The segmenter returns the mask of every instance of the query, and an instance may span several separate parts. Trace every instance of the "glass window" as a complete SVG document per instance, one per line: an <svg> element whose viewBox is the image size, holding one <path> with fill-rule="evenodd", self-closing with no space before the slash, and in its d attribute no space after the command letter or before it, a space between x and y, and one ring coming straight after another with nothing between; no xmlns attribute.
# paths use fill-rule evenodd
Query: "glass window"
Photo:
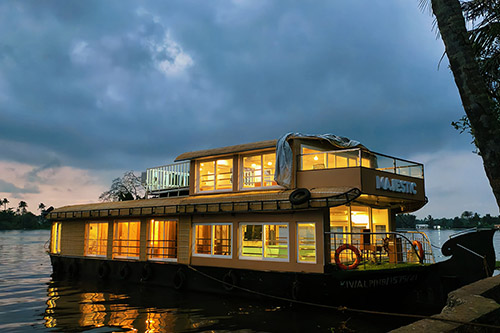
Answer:
<svg viewBox="0 0 500 333"><path fill-rule="evenodd" d="M288 253L288 223L261 223L252 223L250 224L242 224L240 229L242 242L240 254L241 258L287 261L289 256Z"/></svg>
<svg viewBox="0 0 500 333"><path fill-rule="evenodd" d="M383 239L387 235L383 234L388 231L389 211L388 209L377 209L373 208L372 211L372 221L375 233L380 233L375 235L375 240L376 244L381 245L383 244Z"/></svg>
<svg viewBox="0 0 500 333"><path fill-rule="evenodd" d="M61 251L61 233L62 223L60 222L55 222L52 224L51 239L51 245L50 249L52 254L59 254Z"/></svg>
<svg viewBox="0 0 500 333"><path fill-rule="evenodd" d="M171 259L177 259L177 220L150 220L148 226L147 255L148 259L154 260Z"/></svg>
<svg viewBox="0 0 500 333"><path fill-rule="evenodd" d="M108 222L87 222L85 230L85 241L84 256L106 256L107 254Z"/></svg>
<svg viewBox="0 0 500 333"><path fill-rule="evenodd" d="M204 191L227 190L232 190L232 185L233 159L218 159L215 160L199 162L199 173L198 182L199 180L198 191L200 192Z"/></svg>
<svg viewBox="0 0 500 333"><path fill-rule="evenodd" d="M241 188L259 188L264 187L275 186L278 184L274 181L275 161L276 157L275 153L269 153L267 154L263 154L248 156L244 156L242 159L241 178Z"/></svg>
<svg viewBox="0 0 500 333"><path fill-rule="evenodd" d="M118 257L137 259L139 258L140 246L140 222L134 222L115 222L114 227L113 250L113 258Z"/></svg>
<svg viewBox="0 0 500 333"><path fill-rule="evenodd" d="M316 263L316 240L315 223L297 223L297 236L298 262L312 263Z"/></svg>
<svg viewBox="0 0 500 333"><path fill-rule="evenodd" d="M215 223L217 224L194 224L194 238L195 240L194 244L193 255L210 256L218 256L231 257L231 252L232 228L231 224Z"/></svg>
<svg viewBox="0 0 500 333"><path fill-rule="evenodd" d="M301 145L301 152L302 156L301 161L301 170L312 170L323 169L327 168L326 160L326 156L325 152L317 148L305 145Z"/></svg>

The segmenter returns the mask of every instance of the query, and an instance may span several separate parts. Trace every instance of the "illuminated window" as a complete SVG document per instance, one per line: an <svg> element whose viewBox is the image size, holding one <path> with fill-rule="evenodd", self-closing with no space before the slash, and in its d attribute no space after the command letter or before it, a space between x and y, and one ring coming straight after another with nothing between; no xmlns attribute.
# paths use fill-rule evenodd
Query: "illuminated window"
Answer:
<svg viewBox="0 0 500 333"><path fill-rule="evenodd" d="M265 154L261 154L249 156L245 156L242 158L241 179L240 187L244 189L251 188L257 188L274 186L278 185L274 180L275 163L276 155L275 153L269 153Z"/></svg>
<svg viewBox="0 0 500 333"><path fill-rule="evenodd" d="M51 239L51 245L50 249L52 254L59 254L61 251L61 230L62 224L59 222L55 222L52 224Z"/></svg>
<svg viewBox="0 0 500 333"><path fill-rule="evenodd" d="M177 258L177 220L150 220L148 226L147 255L148 259L155 260L173 260Z"/></svg>
<svg viewBox="0 0 500 333"><path fill-rule="evenodd" d="M345 149L337 151L335 150L325 151L327 150L306 145L301 145L301 165L300 170L313 170L337 168L358 167L360 158L359 155L361 150L357 149ZM362 166L367 167L371 167L371 154L363 152L361 162Z"/></svg>
<svg viewBox="0 0 500 333"><path fill-rule="evenodd" d="M288 223L242 223L240 226L241 243L240 258L247 259L274 260L283 261L288 261Z"/></svg>
<svg viewBox="0 0 500 333"><path fill-rule="evenodd" d="M233 176L232 174L233 170L233 159L216 159L218 160L203 161L198 163L198 169L199 173L198 182L198 191L201 192L205 191L226 190L232 190Z"/></svg>
<svg viewBox="0 0 500 333"><path fill-rule="evenodd" d="M348 243L357 246L368 242L372 244L382 245L385 234L389 228L389 209L379 209L362 206L351 205L353 206L342 206L330 208L330 224L332 257L336 248L343 244ZM365 238L363 232L369 232L371 237Z"/></svg>
<svg viewBox="0 0 500 333"><path fill-rule="evenodd" d="M212 224L200 224L196 223L194 226L194 234L193 255L198 256L204 256L231 257L232 232L232 228L231 224L216 223Z"/></svg>
<svg viewBox="0 0 500 333"><path fill-rule="evenodd" d="M297 234L298 262L312 263L316 263L316 240L315 223L297 223Z"/></svg>
<svg viewBox="0 0 500 333"><path fill-rule="evenodd" d="M113 258L128 258L137 259L139 258L140 244L140 222L115 222L114 226L113 249Z"/></svg>
<svg viewBox="0 0 500 333"><path fill-rule="evenodd" d="M107 252L108 226L108 222L88 222L85 226L85 239L84 256L106 256Z"/></svg>

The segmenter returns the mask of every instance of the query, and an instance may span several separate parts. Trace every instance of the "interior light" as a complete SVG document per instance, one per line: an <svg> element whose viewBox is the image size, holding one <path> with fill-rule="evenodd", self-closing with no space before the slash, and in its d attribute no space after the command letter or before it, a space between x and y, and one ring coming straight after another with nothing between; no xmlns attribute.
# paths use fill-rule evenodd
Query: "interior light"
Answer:
<svg viewBox="0 0 500 333"><path fill-rule="evenodd" d="M257 165L254 163L250 166L255 169L256 167L257 169Z"/></svg>
<svg viewBox="0 0 500 333"><path fill-rule="evenodd" d="M201 166L204 166L204 163L201 163Z"/></svg>
<svg viewBox="0 0 500 333"><path fill-rule="evenodd" d="M220 165L228 165L228 161L226 160L217 160L217 164Z"/></svg>
<svg viewBox="0 0 500 333"><path fill-rule="evenodd" d="M316 156L314 156L314 160L317 161L318 159L318 157Z"/></svg>
<svg viewBox="0 0 500 333"><path fill-rule="evenodd" d="M271 166L272 164L272 162L268 162L268 165Z"/></svg>
<svg viewBox="0 0 500 333"><path fill-rule="evenodd" d="M353 213L351 217L353 223L356 224L363 224L367 226L368 228L369 220L369 216L365 214L359 214Z"/></svg>

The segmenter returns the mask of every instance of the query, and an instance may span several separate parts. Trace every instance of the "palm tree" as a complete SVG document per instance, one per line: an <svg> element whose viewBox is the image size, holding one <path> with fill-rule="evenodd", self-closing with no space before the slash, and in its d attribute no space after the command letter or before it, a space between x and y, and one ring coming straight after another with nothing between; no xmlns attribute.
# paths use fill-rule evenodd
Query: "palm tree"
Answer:
<svg viewBox="0 0 500 333"><path fill-rule="evenodd" d="M42 203L40 203L38 207L38 208L41 212L47 207Z"/></svg>
<svg viewBox="0 0 500 333"><path fill-rule="evenodd" d="M27 203L24 201L20 201L18 207L19 213L20 211L21 215L24 215L27 211Z"/></svg>
<svg viewBox="0 0 500 333"><path fill-rule="evenodd" d="M4 211L8 210L7 209L6 206L9 202L10 201L6 198L3 198L3 201L2 199L1 204L5 205L4 206Z"/></svg>
<svg viewBox="0 0 500 333"><path fill-rule="evenodd" d="M467 30L461 5L459 0L431 0L432 10L435 16L441 37L445 45L445 51L447 55L470 127L471 133L474 137L475 143L483 160L484 168L499 207L500 207L500 129L498 96L492 95L486 76L482 70L473 43ZM498 0L496 4L496 11L498 14Z"/></svg>

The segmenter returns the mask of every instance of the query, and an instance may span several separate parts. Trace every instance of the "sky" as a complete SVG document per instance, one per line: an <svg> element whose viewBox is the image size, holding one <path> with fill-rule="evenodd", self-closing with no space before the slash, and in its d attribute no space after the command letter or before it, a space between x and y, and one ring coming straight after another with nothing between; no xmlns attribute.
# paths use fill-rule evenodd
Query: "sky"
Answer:
<svg viewBox="0 0 500 333"><path fill-rule="evenodd" d="M109 188L113 179L130 170L139 173L147 168L171 163L179 153L277 138L288 132L316 134L332 133L359 141L373 151L424 163L428 204L415 214L419 217L454 217L466 210L498 216L498 209L484 172L481 158L472 153L471 136L455 131L450 124L464 115L457 89L443 53L444 47L435 30L432 16L419 8L418 1L383 0L333 1L226 0L222 1L129 1L125 0L87 1L9 1L0 1L0 198L7 198L14 209L21 200L28 202L28 209L36 214L39 203L56 207L79 203L97 202L100 194Z"/></svg>

